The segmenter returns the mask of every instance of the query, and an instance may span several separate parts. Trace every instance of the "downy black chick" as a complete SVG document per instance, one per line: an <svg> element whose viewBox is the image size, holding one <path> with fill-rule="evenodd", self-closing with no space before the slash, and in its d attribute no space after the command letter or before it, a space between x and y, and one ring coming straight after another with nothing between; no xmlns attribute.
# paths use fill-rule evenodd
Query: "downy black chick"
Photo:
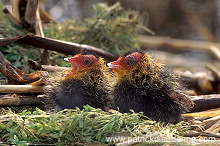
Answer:
<svg viewBox="0 0 220 146"><path fill-rule="evenodd" d="M95 108L100 108L104 110L106 110L107 106L106 107L108 89L106 85L107 85L107 80L105 76L104 69L107 68L102 58L98 58L93 55L84 55L78 54L73 57L67 58L64 59L64 60L71 63L72 67L63 71L64 75L63 79L50 91L49 96L57 110L70 109L74 109L78 106L81 110L82 109L84 105L89 105Z"/></svg>
<svg viewBox="0 0 220 146"><path fill-rule="evenodd" d="M112 94L114 101L115 106L118 107L120 112L130 112L131 109L137 112L143 112L144 115L153 120L168 123L176 123L181 122L182 118L181 114L189 110L193 104L186 94L184 94L183 89L177 81L177 76L163 65L157 62L153 59L147 53L137 52L131 52L133 53L128 53L119 57L117 61L111 62L107 64L109 68L113 70L117 77L116 83L111 94Z"/></svg>

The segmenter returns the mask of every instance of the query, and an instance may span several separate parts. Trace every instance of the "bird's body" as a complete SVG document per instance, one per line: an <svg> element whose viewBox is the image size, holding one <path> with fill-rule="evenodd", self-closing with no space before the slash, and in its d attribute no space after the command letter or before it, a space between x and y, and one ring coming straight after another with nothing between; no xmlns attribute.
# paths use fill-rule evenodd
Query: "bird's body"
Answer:
<svg viewBox="0 0 220 146"><path fill-rule="evenodd" d="M70 109L74 109L78 106L81 110L82 109L84 105L89 105L95 108L100 108L105 109L106 104L107 92L108 91L107 87L107 83L103 70L104 65L104 61L101 58L99 59L92 55L84 55L78 54L71 58L67 58L66 61L70 62L72 64L72 68L62 71L65 73L64 78L59 84L58 83L49 94L49 97L52 99L53 103L57 110Z"/></svg>
<svg viewBox="0 0 220 146"><path fill-rule="evenodd" d="M187 110L191 106L191 102L187 96L182 92L182 88L176 80L176 76L170 71L161 64L154 61L148 54L144 54L140 52L136 52L121 56L117 61L109 63L108 65L116 74L118 78L117 82L114 87L112 93L111 93L114 99L115 106L118 107L120 112L130 112L131 109L137 112L143 112L143 114L153 120L165 122L170 123L176 123L182 120L181 114Z"/></svg>

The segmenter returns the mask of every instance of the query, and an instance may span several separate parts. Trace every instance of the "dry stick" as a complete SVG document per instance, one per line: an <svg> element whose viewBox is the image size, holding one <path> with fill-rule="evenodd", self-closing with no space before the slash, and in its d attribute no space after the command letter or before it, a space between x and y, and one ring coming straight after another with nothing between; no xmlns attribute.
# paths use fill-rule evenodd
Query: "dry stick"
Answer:
<svg viewBox="0 0 220 146"><path fill-rule="evenodd" d="M15 16L14 15L10 10L11 9L7 6L3 8L3 13L7 15L7 16L11 21L13 23L19 25L21 24L21 20L19 19Z"/></svg>
<svg viewBox="0 0 220 146"><path fill-rule="evenodd" d="M220 120L219 120L209 128L204 131L206 132L215 133L219 131L220 129Z"/></svg>
<svg viewBox="0 0 220 146"><path fill-rule="evenodd" d="M219 47L214 46L216 45L211 45L209 48L212 53L216 56L216 58L220 60L220 51Z"/></svg>
<svg viewBox="0 0 220 146"><path fill-rule="evenodd" d="M56 66L46 65L42 65L39 63L35 61L29 59L28 62L28 64L32 69L37 70L49 71L50 72L56 71L57 72L62 71L68 68L69 67L62 67Z"/></svg>
<svg viewBox="0 0 220 146"><path fill-rule="evenodd" d="M192 99L195 104L195 105L191 110L190 112L198 112L212 109L219 108L220 108L220 94L215 94L211 95L205 95L195 96L191 96L194 98Z"/></svg>
<svg viewBox="0 0 220 146"><path fill-rule="evenodd" d="M220 90L216 87L219 87L215 85L220 83L216 80L214 74L212 75L210 75L205 72L198 72L193 74L188 72L177 72L177 73L180 77L180 78L184 85L185 84L187 83L187 85L189 88L194 90L195 92L200 94L200 95L204 94L219 93L220 93Z"/></svg>
<svg viewBox="0 0 220 146"><path fill-rule="evenodd" d="M170 48L182 50L193 51L197 51L210 52L210 46L214 45L215 46L219 48L220 48L220 43L207 42L201 41L194 41L190 40L176 39L168 37L151 36L145 35L140 35L138 39L138 41L141 47L149 47L166 48Z"/></svg>
<svg viewBox="0 0 220 146"><path fill-rule="evenodd" d="M95 53L107 59L111 60L115 60L119 57L111 53L95 47L88 45L74 43L63 41L52 39L44 37L45 38L29 33L22 36L14 38L6 39L0 38L0 47L7 45L8 45L11 43L16 42L16 43L29 45L41 48L43 48L61 53L68 55L74 55L84 51L89 52Z"/></svg>
<svg viewBox="0 0 220 146"><path fill-rule="evenodd" d="M0 85L0 93L34 93L38 94L40 93L44 93L44 89L45 90L49 88L51 87L49 86L40 86L24 85Z"/></svg>
<svg viewBox="0 0 220 146"><path fill-rule="evenodd" d="M209 63L206 65L206 68L210 70L212 73L214 77L216 82L219 82L220 82L220 70L215 66ZM220 83L219 83L219 84L220 84Z"/></svg>
<svg viewBox="0 0 220 146"><path fill-rule="evenodd" d="M28 65L31 69L36 70L41 70L42 68L41 63L39 63L36 61L29 59L28 61Z"/></svg>
<svg viewBox="0 0 220 146"><path fill-rule="evenodd" d="M6 39L8 38L0 38L0 47L8 45L15 42L21 38L23 36L19 37L13 38Z"/></svg>
<svg viewBox="0 0 220 146"><path fill-rule="evenodd" d="M197 132L195 133L187 133L182 136L187 137L193 137L204 136L209 137L220 138L220 134L216 134L205 132Z"/></svg>
<svg viewBox="0 0 220 146"><path fill-rule="evenodd" d="M19 40L18 39L17 43L30 45L33 46L50 50L65 54L70 55L74 55L84 51L89 52L95 53L107 59L111 60L115 60L119 57L118 56L98 48L92 46L81 44L74 43L63 41L57 40L39 36L29 33Z"/></svg>
<svg viewBox="0 0 220 146"><path fill-rule="evenodd" d="M220 125L219 123L220 119L220 115L218 116L216 116L212 118L206 119L208 120L203 120L202 125L202 129L206 130L204 131L207 132L212 132L212 134L215 130L217 125L218 128Z"/></svg>
<svg viewBox="0 0 220 146"><path fill-rule="evenodd" d="M37 72L25 75L24 72L14 67L6 60L1 52L0 53L0 71L10 82L15 83L29 83L39 80L39 73Z"/></svg>
<svg viewBox="0 0 220 146"><path fill-rule="evenodd" d="M41 20L45 23L56 23L52 17L41 7L39 7L39 11Z"/></svg>
<svg viewBox="0 0 220 146"><path fill-rule="evenodd" d="M215 108L213 109L202 111L190 113L187 113L183 114L183 117L187 119L192 119L192 118L200 121L205 119L210 118L217 116L219 116L220 114L220 108Z"/></svg>
<svg viewBox="0 0 220 146"><path fill-rule="evenodd" d="M20 0L10 0L11 10L12 8L12 13L15 18L20 21L20 17L19 6Z"/></svg>
<svg viewBox="0 0 220 146"><path fill-rule="evenodd" d="M25 23L29 24L31 27L34 27L34 25L36 21L36 13L38 4L38 0L28 0L27 3L25 11Z"/></svg>
<svg viewBox="0 0 220 146"><path fill-rule="evenodd" d="M44 34L42 26L42 22L40 17L39 8L39 4L38 4L36 13L36 17L35 30L36 34L41 36L44 37ZM41 63L45 65L49 65L50 63L49 54L47 50L45 49L40 49L41 61Z"/></svg>
<svg viewBox="0 0 220 146"><path fill-rule="evenodd" d="M27 4L25 12L25 19L26 23L30 25L30 27L34 28L36 34L41 36L44 37L43 28L42 30L42 25L39 12L39 5L38 0L28 0L27 3ZM39 53L40 51L40 56L42 64L46 64L46 65L50 64L49 55L47 51L48 50L42 49L40 47Z"/></svg>
<svg viewBox="0 0 220 146"><path fill-rule="evenodd" d="M211 109L218 108L220 107L220 95L204 95L200 96L193 96L194 98L192 99L195 104L194 108L190 111L192 112L195 112L207 110ZM45 89L47 89L51 87L49 86L40 86L22 85L0 85L0 93L43 93Z"/></svg>
<svg viewBox="0 0 220 146"><path fill-rule="evenodd" d="M26 96L22 95L12 95L6 94L8 95L0 95L0 104L1 106L5 105L3 106L19 105L26 105L41 104L45 103L46 99L41 97L37 97L37 95Z"/></svg>

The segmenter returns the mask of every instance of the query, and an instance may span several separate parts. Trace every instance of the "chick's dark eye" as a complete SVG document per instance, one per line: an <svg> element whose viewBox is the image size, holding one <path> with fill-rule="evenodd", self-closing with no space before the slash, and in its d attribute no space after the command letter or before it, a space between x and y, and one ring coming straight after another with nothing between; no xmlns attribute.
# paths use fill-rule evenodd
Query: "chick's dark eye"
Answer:
<svg viewBox="0 0 220 146"><path fill-rule="evenodd" d="M129 60L125 62L127 63L125 64L130 65L134 63L134 61L133 60Z"/></svg>
<svg viewBox="0 0 220 146"><path fill-rule="evenodd" d="M88 60L86 60L82 63L85 65L91 64L90 63L90 61Z"/></svg>

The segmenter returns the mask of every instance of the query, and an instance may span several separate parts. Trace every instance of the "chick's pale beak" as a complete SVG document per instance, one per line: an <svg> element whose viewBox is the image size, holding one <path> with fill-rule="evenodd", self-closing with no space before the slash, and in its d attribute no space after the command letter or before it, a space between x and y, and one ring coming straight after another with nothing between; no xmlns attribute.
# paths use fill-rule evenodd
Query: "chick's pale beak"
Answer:
<svg viewBox="0 0 220 146"><path fill-rule="evenodd" d="M64 58L64 61L68 62L69 60L69 58Z"/></svg>
<svg viewBox="0 0 220 146"><path fill-rule="evenodd" d="M119 66L117 62L118 61L114 61L114 62L107 63L107 65L110 69L114 69L119 68Z"/></svg>
<svg viewBox="0 0 220 146"><path fill-rule="evenodd" d="M77 61L77 57L70 57L68 58L64 58L64 61L71 63L75 63Z"/></svg>
<svg viewBox="0 0 220 146"><path fill-rule="evenodd" d="M72 68L76 68L77 66L77 58L75 57L71 57L67 58L64 58L64 61L68 62L72 64Z"/></svg>

